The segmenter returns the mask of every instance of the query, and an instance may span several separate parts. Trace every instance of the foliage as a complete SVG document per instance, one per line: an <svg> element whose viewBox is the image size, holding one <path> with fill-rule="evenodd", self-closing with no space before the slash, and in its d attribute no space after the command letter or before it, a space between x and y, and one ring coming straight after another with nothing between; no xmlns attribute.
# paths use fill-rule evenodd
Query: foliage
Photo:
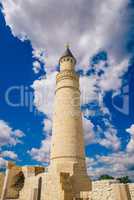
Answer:
<svg viewBox="0 0 134 200"><path fill-rule="evenodd" d="M106 174L102 175L99 177L99 180L108 180L115 179L111 176Z"/></svg>
<svg viewBox="0 0 134 200"><path fill-rule="evenodd" d="M131 183L131 181L128 176L123 176L125 177L120 177L116 179L120 181L120 183L125 183L123 184L130 183Z"/></svg>
<svg viewBox="0 0 134 200"><path fill-rule="evenodd" d="M129 177L128 176L125 176L121 177L115 179L120 181L120 183L128 184L126 183L131 183L131 181ZM103 174L105 175L101 175L99 178L99 180L110 180L115 178L107 174Z"/></svg>

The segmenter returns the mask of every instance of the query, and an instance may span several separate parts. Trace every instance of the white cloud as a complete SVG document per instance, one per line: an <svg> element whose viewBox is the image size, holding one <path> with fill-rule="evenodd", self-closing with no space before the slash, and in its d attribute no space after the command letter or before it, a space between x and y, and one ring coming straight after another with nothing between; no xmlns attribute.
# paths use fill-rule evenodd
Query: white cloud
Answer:
<svg viewBox="0 0 134 200"><path fill-rule="evenodd" d="M3 151L1 154L3 158L9 158L13 160L16 160L18 158L17 154L12 151Z"/></svg>
<svg viewBox="0 0 134 200"><path fill-rule="evenodd" d="M0 168L5 168L6 166L7 161L4 159L0 157Z"/></svg>
<svg viewBox="0 0 134 200"><path fill-rule="evenodd" d="M35 74L39 73L39 72L41 68L41 64L37 61L36 60L33 64L33 70L35 73Z"/></svg>
<svg viewBox="0 0 134 200"><path fill-rule="evenodd" d="M85 2L81 0L73 0L75 1L68 0L68 2L60 0L58 2L46 0L48 1L39 0L37 3L36 0L31 1L29 0L21 0L17 1L3 0L3 10L7 24L11 27L12 33L22 39L27 36L30 40L34 49L33 53L33 57L38 59L40 61L34 62L33 68L36 73L40 70L40 62L45 63L45 59L48 59L50 63L55 66L66 42L70 42L73 49L76 49L75 54L81 64L84 63L88 64L89 57L90 57L100 49L104 48L108 51L111 65L107 69L99 82L100 87L103 91L116 90L120 88L121 84L121 77L127 69L127 61L126 54L127 56L126 45L127 39L126 37L130 30L129 28L130 10L127 10L127 6L128 0L121 0L117 1L113 0L106 0L102 1L98 0L84 0ZM88 102L97 98L94 85L98 80L96 76L88 77L84 76L80 80L82 86L81 90L83 94L82 98L86 97L86 101ZM50 84L54 86L52 78L55 72L54 72L45 80L35 81L33 87L36 92L40 93L40 90L49 91L49 86ZM35 103L40 111L44 110L48 106L43 107L39 105L41 97L35 94ZM54 70L50 64L47 68L47 73L48 73ZM54 89L51 85L51 93L53 94ZM45 100L43 95L43 101L49 104ZM45 84L48 84L44 90ZM96 70L100 67L96 66ZM51 78L51 82L47 80Z"/></svg>
<svg viewBox="0 0 134 200"><path fill-rule="evenodd" d="M5 121L1 120L0 120L0 146L3 147L1 146L12 145L16 145L16 144L21 142L19 138L24 136L24 133L22 131L18 130L13 130Z"/></svg>
<svg viewBox="0 0 134 200"><path fill-rule="evenodd" d="M104 138L101 138L101 136L98 140L98 143L107 148L110 148L116 151L120 149L121 142L120 141L120 140L117 135L117 130L109 124L109 126L106 131L105 133L104 131Z"/></svg>
<svg viewBox="0 0 134 200"><path fill-rule="evenodd" d="M43 79L34 81L33 85L32 86L34 90L34 101L36 108L37 106L38 111L45 113L48 117L49 118L51 119L53 110L53 103L55 94L55 90L56 76L57 72L52 72L54 73L48 74L46 78L41 78Z"/></svg>
<svg viewBox="0 0 134 200"><path fill-rule="evenodd" d="M5 17L7 23L11 28L14 35L17 36L23 40L25 38L29 38L31 42L34 49L45 49L45 54L47 54L47 59L49 64L55 64L61 54L63 49L66 42L70 42L73 49L75 49L75 53L80 63L88 63L89 55L91 56L97 51L101 48L105 48L114 58L118 58L119 62L125 56L126 52L127 34L129 30L129 11L125 8L129 0L106 0L102 1L98 0L74 0L73 2L70 0L66 1L58 0L60 1L48 0L39 0L38 2L35 0L20 0L16 1L6 0L2 1Z"/></svg>
<svg viewBox="0 0 134 200"><path fill-rule="evenodd" d="M134 135L134 124L133 124L130 126L131 127L125 130L129 133L130 133L131 137L132 136Z"/></svg>
<svg viewBox="0 0 134 200"><path fill-rule="evenodd" d="M134 165L133 161L134 159L134 155L126 152L120 151L119 152L113 153L106 156L97 156L94 158L88 158L87 160L87 164L88 172L91 177L98 177L103 174L108 174L115 177L125 176L129 175L132 180L134 180Z"/></svg>
<svg viewBox="0 0 134 200"><path fill-rule="evenodd" d="M33 148L29 151L28 152L32 158L34 160L44 163L49 163L50 155L50 145L51 139L52 138L48 137L46 139L42 141L41 146L39 149L35 148Z"/></svg>
<svg viewBox="0 0 134 200"><path fill-rule="evenodd" d="M132 124L130 128L126 130L130 135L130 140L127 146L127 151L133 153L134 153L134 124Z"/></svg>
<svg viewBox="0 0 134 200"><path fill-rule="evenodd" d="M83 117L83 127L85 142L85 144L88 145L94 142L95 136L94 129L93 131L94 126L92 122L91 121L86 119L86 118Z"/></svg>
<svg viewBox="0 0 134 200"><path fill-rule="evenodd" d="M46 0L33 1L27 0L21 0L17 1L3 0L3 10L7 24L10 26L14 35L22 39L27 38L31 41L33 48L33 57L38 59L33 64L33 70L37 73L40 69L40 62L45 64L48 58L49 67L46 68L47 74L51 72L53 73L43 80L38 80L34 82L33 87L35 90L35 103L39 111L49 113L49 117L52 113L49 105L51 101L46 101L46 95L50 97L49 100L53 98L54 90L54 81L55 70L51 65L51 64L55 66L62 52L66 42L70 42L73 49L75 49L74 53L79 61L78 63L88 65L89 59L97 52L101 49L105 48L108 52L111 65L107 69L99 82L99 85L103 91L116 90L120 88L121 84L121 77L127 68L127 53L126 49L127 35L129 31L129 17L130 19L129 11L126 7L128 0L121 0L117 1L113 0L106 0L102 1L98 0L90 0L92 1L84 0L75 0L72 2L71 0L65 1L59 0L58 2ZM80 78L82 95L82 100L88 102L97 98L98 97L95 91L95 85L99 78L95 76L88 78L86 76ZM41 94L41 90L45 91L45 96L43 95L43 101L48 105L44 106L41 102L42 97L36 94ZM51 86L51 95L49 89ZM100 68L96 65L96 69Z"/></svg>
<svg viewBox="0 0 134 200"><path fill-rule="evenodd" d="M93 158L88 158L86 159L87 163L88 172L90 176L94 178L97 177L98 177L103 174L107 174L111 175L115 177L125 176L129 176L130 178L130 179L134 180L134 156L133 151L134 153L134 125L131 125L129 129L125 130L130 134L130 140L127 146L126 150L122 151L117 151L108 155L97 155ZM109 141L110 139L108 135ZM114 144L114 141L113 142ZM115 142L116 144L116 141Z"/></svg>
<svg viewBox="0 0 134 200"><path fill-rule="evenodd" d="M14 136L20 138L24 137L25 135L21 130L17 129L13 131Z"/></svg>
<svg viewBox="0 0 134 200"><path fill-rule="evenodd" d="M117 64L113 61L114 62L111 62L109 67L105 69L105 72L103 76L101 77L100 82L100 87L102 90L103 91L108 91L113 90L117 91L122 85L122 77L124 74L128 69L128 59L124 59L121 63Z"/></svg>
<svg viewBox="0 0 134 200"><path fill-rule="evenodd" d="M89 77L85 76L81 76L80 78L80 82L81 98L81 104L86 104L92 102L96 100L98 101L99 100L99 96L96 92L96 88L95 86L97 83L97 77L95 76L91 76Z"/></svg>
<svg viewBox="0 0 134 200"><path fill-rule="evenodd" d="M52 121L49 119L45 119L44 122L44 131L45 131L47 135L51 135L52 131Z"/></svg>

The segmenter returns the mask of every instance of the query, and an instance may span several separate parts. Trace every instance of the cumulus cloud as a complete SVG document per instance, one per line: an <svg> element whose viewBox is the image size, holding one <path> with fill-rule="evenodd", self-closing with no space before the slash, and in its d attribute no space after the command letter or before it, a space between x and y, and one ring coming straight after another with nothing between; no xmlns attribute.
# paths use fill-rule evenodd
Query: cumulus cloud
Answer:
<svg viewBox="0 0 134 200"><path fill-rule="evenodd" d="M100 175L107 174L111 175L115 177L126 176L128 175L133 181L134 179L134 164L133 162L134 156L133 154L121 151L118 152L114 153L113 153L106 156L102 156L98 155L94 158L87 158L87 164L88 172L90 176L96 178L100 176Z"/></svg>
<svg viewBox="0 0 134 200"><path fill-rule="evenodd" d="M12 151L3 151L1 154L3 158L8 158L14 160L16 160L18 157L16 153Z"/></svg>
<svg viewBox="0 0 134 200"><path fill-rule="evenodd" d="M132 21L132 11L127 5L129 0L106 0L102 1L98 0L74 0L73 2L70 0L66 1L42 0L37 1L25 0L14 1L8 0L2 0L3 10L7 24L11 27L13 34L23 40L27 38L30 40L34 49L41 49L45 50L46 59L50 65L48 66L55 64L61 54L63 49L66 42L69 42L74 50L77 57L80 63L88 64L89 56L92 55L101 48L105 48L109 53L117 62L122 60L122 58L126 56L127 52L126 48L128 41L127 37L131 27Z"/></svg>
<svg viewBox="0 0 134 200"><path fill-rule="evenodd" d="M50 157L50 145L51 139L52 138L48 137L46 139L42 141L41 146L40 148L33 148L29 151L28 152L32 158L34 160L44 163L49 163Z"/></svg>
<svg viewBox="0 0 134 200"><path fill-rule="evenodd" d="M89 103L97 100L98 102L99 98L99 94L97 94L96 89L96 87L95 87L97 83L97 77L95 76L91 76L89 77L85 76L81 76L80 78L80 82L81 98L81 104L84 105L82 104L87 104Z"/></svg>
<svg viewBox="0 0 134 200"><path fill-rule="evenodd" d="M134 157L134 153L133 155L134 149L134 126L133 124L126 130L130 135L130 139L127 145L126 144L126 148L124 151L120 151L112 153L108 155L97 155L93 157L95 158L88 158L86 159L87 163L88 172L91 177L96 177L96 178L103 174L109 174L115 177L125 176L129 176L133 181L134 179L134 161L133 163ZM114 144L114 141L113 142Z"/></svg>
<svg viewBox="0 0 134 200"><path fill-rule="evenodd" d="M104 92L109 91L111 90L116 91L121 88L122 84L122 77L124 74L128 69L128 58L125 59L120 62L122 63L117 64L113 61L112 63L112 60L109 67L105 69L105 72L103 76L101 77L100 82L100 87Z"/></svg>
<svg viewBox="0 0 134 200"><path fill-rule="evenodd" d="M130 139L128 144L127 147L127 151L130 152L134 152L134 124L132 124L131 127L126 130L130 135Z"/></svg>
<svg viewBox="0 0 134 200"><path fill-rule="evenodd" d="M36 60L33 64L33 70L35 73L35 74L39 73L39 72L41 68L41 64L37 61Z"/></svg>
<svg viewBox="0 0 134 200"><path fill-rule="evenodd" d="M106 130L106 133L104 130L104 135L103 139L101 136L98 140L98 143L103 146L107 148L110 148L116 151L120 149L121 144L120 140L117 135L117 130L109 124L109 126Z"/></svg>
<svg viewBox="0 0 134 200"><path fill-rule="evenodd" d="M7 161L4 159L0 157L0 168L5 168L6 166Z"/></svg>
<svg viewBox="0 0 134 200"><path fill-rule="evenodd" d="M52 131L52 120L49 119L45 119L44 122L44 130L47 135L51 135Z"/></svg>
<svg viewBox="0 0 134 200"><path fill-rule="evenodd" d="M93 141L95 138L95 134L93 128L94 128L94 124L89 120L88 120L85 118L83 118L83 130L84 132L85 144L88 145L91 143L93 143Z"/></svg>
<svg viewBox="0 0 134 200"><path fill-rule="evenodd" d="M57 72L54 72L49 74L45 77L39 80L34 81L33 85L32 86L34 90L34 103L38 110L39 111L45 113L46 113L47 117L50 118L52 117L53 107L53 103L55 91L56 76Z"/></svg>
<svg viewBox="0 0 134 200"><path fill-rule="evenodd" d="M14 129L10 127L7 122L6 122L2 120L0 120L0 147L10 145L14 145L12 146L16 145L16 144L21 142L20 138L24 136L24 133L20 130L12 130Z"/></svg>
<svg viewBox="0 0 134 200"><path fill-rule="evenodd" d="M0 120L0 168L5 168L6 166L6 161L7 163L6 159L16 160L18 157L18 156L15 152L7 150L5 150L5 148L7 148L10 146L8 145L13 146L14 146L19 143L23 143L22 142L21 140L24 135L24 134L21 130L17 129L15 130L11 127L10 127L8 123L2 120ZM3 149L4 147L4 150Z"/></svg>

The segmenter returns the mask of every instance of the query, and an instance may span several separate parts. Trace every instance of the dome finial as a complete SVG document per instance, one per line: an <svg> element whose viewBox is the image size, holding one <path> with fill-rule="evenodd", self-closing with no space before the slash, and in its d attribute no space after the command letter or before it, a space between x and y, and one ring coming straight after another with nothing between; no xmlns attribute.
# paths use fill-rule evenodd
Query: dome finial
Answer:
<svg viewBox="0 0 134 200"><path fill-rule="evenodd" d="M76 60L72 53L70 49L70 46L68 42L66 45L66 49L64 53L61 57L59 61L59 63L62 59L63 58L68 57L72 57L74 61L75 65L76 64Z"/></svg>

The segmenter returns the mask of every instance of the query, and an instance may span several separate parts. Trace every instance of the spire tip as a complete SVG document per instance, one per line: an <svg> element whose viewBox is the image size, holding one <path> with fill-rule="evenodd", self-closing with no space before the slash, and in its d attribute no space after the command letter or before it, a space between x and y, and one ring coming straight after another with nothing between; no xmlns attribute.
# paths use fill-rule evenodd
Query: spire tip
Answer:
<svg viewBox="0 0 134 200"><path fill-rule="evenodd" d="M69 49L70 48L70 44L68 42L66 45L66 49Z"/></svg>

